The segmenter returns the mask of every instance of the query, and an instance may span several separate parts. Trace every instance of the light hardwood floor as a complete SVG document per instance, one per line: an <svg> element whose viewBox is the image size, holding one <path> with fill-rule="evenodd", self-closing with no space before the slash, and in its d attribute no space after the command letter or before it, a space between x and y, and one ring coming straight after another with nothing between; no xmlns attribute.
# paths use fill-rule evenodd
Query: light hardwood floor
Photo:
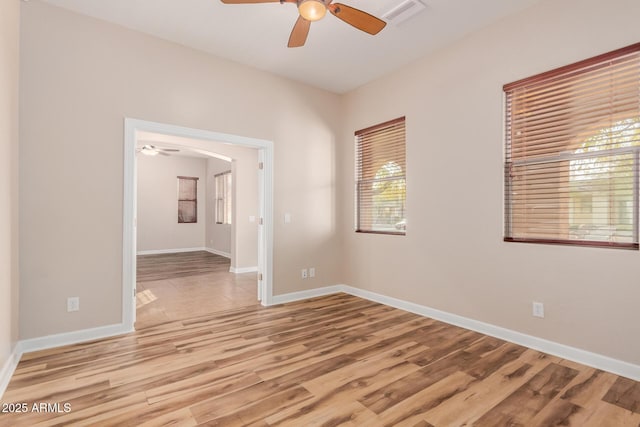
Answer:
<svg viewBox="0 0 640 427"><path fill-rule="evenodd" d="M0 414L1 426L73 425L139 426L143 425L276 426L515 426L640 426L640 383L437 321L344 294L340 294L266 308L255 305L145 328L129 335L24 355L5 395L4 402L45 402L70 403L70 413Z"/></svg>
<svg viewBox="0 0 640 427"><path fill-rule="evenodd" d="M136 330L167 322L234 308L258 304L257 295L257 280L256 273L233 274L229 272L230 263L229 259L203 251L181 253L137 256L137 313Z"/></svg>

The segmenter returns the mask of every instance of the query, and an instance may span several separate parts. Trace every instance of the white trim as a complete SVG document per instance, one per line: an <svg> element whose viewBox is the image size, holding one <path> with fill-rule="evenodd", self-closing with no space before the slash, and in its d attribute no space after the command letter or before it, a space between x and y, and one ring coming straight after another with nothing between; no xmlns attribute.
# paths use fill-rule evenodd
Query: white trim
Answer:
<svg viewBox="0 0 640 427"><path fill-rule="evenodd" d="M211 252L211 250L207 248L203 247L194 247L192 248L181 248L169 249L151 250L137 251L137 255L146 255L163 254L182 253L200 251L204 251Z"/></svg>
<svg viewBox="0 0 640 427"><path fill-rule="evenodd" d="M342 289L346 293L431 318L450 324L468 329L524 346L536 350L629 378L640 382L640 366L605 356L533 336L443 311L413 303L349 286L343 285Z"/></svg>
<svg viewBox="0 0 640 427"><path fill-rule="evenodd" d="M20 354L47 349L107 338L134 332L134 328L129 328L122 324L117 324L57 334L36 338L23 340L18 343Z"/></svg>
<svg viewBox="0 0 640 427"><path fill-rule="evenodd" d="M179 248L171 249L149 250L137 251L137 255L146 255L163 254L180 253L200 251L204 251L227 258L231 258L231 254L228 252L226 252L212 248L204 247L195 247L191 248Z"/></svg>
<svg viewBox="0 0 640 427"><path fill-rule="evenodd" d="M136 280L135 238L136 232L135 228L136 170L135 152L136 144L136 134L141 131L150 132L241 146L258 149L258 155L264 165L262 185L258 192L262 191L260 211L263 218L263 227L259 227L263 244L258 248L258 256L265 261L260 264L263 269L262 293L264 297L261 301L263 305L269 305L272 298L273 288L272 282L273 244L273 157L274 145L272 141L215 132L129 118L124 118L124 159L123 226L122 321L126 327L134 328L135 314L134 292Z"/></svg>
<svg viewBox="0 0 640 427"><path fill-rule="evenodd" d="M342 292L461 327L495 337L546 353L629 378L640 382L640 366L594 353L471 319L421 305L346 285L334 285L285 294L272 296L270 305L288 303ZM19 341L12 353L0 371L0 398L2 397L23 353L80 343L129 333L134 331L123 324L112 325Z"/></svg>
<svg viewBox="0 0 640 427"><path fill-rule="evenodd" d="M229 272L230 270L230 273L238 274L255 272L259 271L257 266L253 266L251 267L230 267Z"/></svg>
<svg viewBox="0 0 640 427"><path fill-rule="evenodd" d="M273 252L274 230L274 204L273 200L274 188L274 178L273 163L274 161L273 146L271 145L258 151L258 160L263 163L263 167L259 174L259 181L260 185L259 194L260 203L259 210L264 223L258 226L260 232L259 237L258 262L263 278L258 287L261 294L260 301L263 306L268 306L272 304L273 296Z"/></svg>
<svg viewBox="0 0 640 427"><path fill-rule="evenodd" d="M210 253L221 256L227 258L231 259L231 254L228 252L226 252L212 248L204 248L204 250Z"/></svg>
<svg viewBox="0 0 640 427"><path fill-rule="evenodd" d="M308 290L279 295L274 295L272 299L272 305L278 304L282 304L292 302L323 296L329 295L342 292L348 293L345 289L345 285L336 285L319 288L316 288Z"/></svg>
<svg viewBox="0 0 640 427"><path fill-rule="evenodd" d="M137 229L137 203L136 199L137 177L137 164L135 159L136 153L136 122L125 119L124 130L123 189L123 250L122 255L123 259L122 282L122 323L134 329L136 317L136 306L135 302L136 284L136 269L137 263L136 256L137 244L136 239Z"/></svg>
<svg viewBox="0 0 640 427"><path fill-rule="evenodd" d="M384 295L346 285L337 285L274 296L273 303L278 304L342 292L444 322L453 325L478 332L549 354L609 372L638 381L640 381L640 366L613 358L544 339L465 317Z"/></svg>
<svg viewBox="0 0 640 427"><path fill-rule="evenodd" d="M0 399L1 399L16 369L22 354L19 348L19 344L16 344L13 349L11 353L0 370Z"/></svg>

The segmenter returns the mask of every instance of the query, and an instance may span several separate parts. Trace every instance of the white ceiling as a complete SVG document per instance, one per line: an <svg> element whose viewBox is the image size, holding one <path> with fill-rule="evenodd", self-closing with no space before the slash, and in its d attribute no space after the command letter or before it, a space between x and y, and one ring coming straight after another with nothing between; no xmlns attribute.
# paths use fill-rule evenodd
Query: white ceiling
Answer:
<svg viewBox="0 0 640 427"><path fill-rule="evenodd" d="M254 67L337 93L344 93L397 69L472 32L529 6L541 0L422 0L427 8L419 14L397 26L390 23L377 36L371 36L352 27L328 13L324 19L313 23L305 47L291 49L286 47L289 35L298 15L295 5L278 3L235 5L227 5L218 0L42 0L48 3L114 23ZM404 0L335 0L380 17Z"/></svg>
<svg viewBox="0 0 640 427"><path fill-rule="evenodd" d="M226 152L238 150L238 146L231 150L227 143L220 142L199 140L191 138L181 137L151 132L139 131L136 134L136 147L138 151L145 145L151 145L158 149L177 149L180 151L167 153L171 156L178 156L204 158L209 158L214 157L226 161L232 161L231 157L218 153L219 151Z"/></svg>

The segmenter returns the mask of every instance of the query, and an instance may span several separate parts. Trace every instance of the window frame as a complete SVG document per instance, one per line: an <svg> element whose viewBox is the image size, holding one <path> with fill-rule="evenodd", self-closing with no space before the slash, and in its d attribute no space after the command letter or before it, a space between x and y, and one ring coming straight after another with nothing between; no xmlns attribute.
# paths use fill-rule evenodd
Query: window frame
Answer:
<svg viewBox="0 0 640 427"><path fill-rule="evenodd" d="M406 117L402 116L382 123L359 130L354 133L355 139L355 208L354 214L355 230L356 233L406 236ZM364 226L363 213L371 214L372 209L366 210L362 208L362 186L369 182L372 186L379 182L401 181L403 186L402 211L402 218L398 223L404 221L404 228L396 230L382 230ZM367 150L363 148L363 139L371 136L384 129L395 128L400 124L402 125L402 139L401 144L384 142L382 146L382 151L386 150L390 147L395 148L401 147L401 159L396 156L390 156L387 158L378 159L381 164L376 173L377 174L387 165L392 163L398 166L402 172L401 175L379 178L363 178L363 164L374 161L371 159L362 159L366 155L373 156L371 147ZM369 166L368 173L372 171ZM370 202L371 207L375 202ZM372 143L380 143L379 140ZM388 134L382 134L383 137Z"/></svg>
<svg viewBox="0 0 640 427"><path fill-rule="evenodd" d="M215 203L215 224L220 225L232 225L232 201L233 199L232 194L233 178L232 171L228 170L214 175L214 183L215 193L214 197ZM222 221L219 219L222 211ZM219 189L222 188L221 195Z"/></svg>
<svg viewBox="0 0 640 427"><path fill-rule="evenodd" d="M192 224L198 222L198 214L197 191L197 186L199 178L197 177L178 176L178 192L177 196L178 212L178 224ZM183 181L194 181L193 190L193 198L181 198L181 185ZM193 203L193 220L185 220L182 208L181 207L181 203Z"/></svg>
<svg viewBox="0 0 640 427"><path fill-rule="evenodd" d="M639 250L638 216L640 209L639 175L640 159L640 145L631 145L627 147L615 148L609 143L603 145L609 148L578 153L570 150L547 156L523 156L529 160L515 162L512 156L512 131L511 126L514 121L509 95L514 90L545 83L550 84L563 78L576 77L573 81L579 82L581 77L589 72L603 70L616 60L627 56L640 54L640 42L636 44L619 49L508 84L503 86L505 119L504 126L505 137L504 144L504 242L515 242L553 244L576 246L600 247ZM544 162L567 162L569 175L576 159L609 159L627 154L632 164L632 175L630 179L632 184L632 225L631 242L588 240L579 240L559 238L514 237L512 209L514 209L513 196L514 177L512 168L519 166L526 166ZM605 121L611 112L602 107L603 103L596 104L600 114L593 122L603 122L602 130L607 130L611 134L614 127L627 120L640 120L640 104L632 116L616 121ZM609 219L608 226L626 225L621 221ZM554 122L575 124L577 119ZM589 219L592 223L598 214L591 212ZM578 136L578 132L566 137L567 141ZM607 181L611 188L614 178L608 176ZM594 172L591 179L604 179ZM616 193L606 193L611 197ZM549 91L558 90L557 86Z"/></svg>

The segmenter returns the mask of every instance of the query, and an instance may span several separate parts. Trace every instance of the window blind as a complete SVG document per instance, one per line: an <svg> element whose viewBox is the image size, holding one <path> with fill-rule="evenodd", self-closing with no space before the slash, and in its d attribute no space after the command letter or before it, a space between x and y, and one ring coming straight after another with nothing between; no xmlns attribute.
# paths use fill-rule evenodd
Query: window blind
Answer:
<svg viewBox="0 0 640 427"><path fill-rule="evenodd" d="M505 191L505 240L615 247L638 249L638 168L640 145L640 43L504 86L506 114Z"/></svg>
<svg viewBox="0 0 640 427"><path fill-rule="evenodd" d="M216 213L216 224L232 224L232 176L231 171L227 171L214 176L215 181Z"/></svg>
<svg viewBox="0 0 640 427"><path fill-rule="evenodd" d="M384 123L355 132L356 150L356 231L391 234L406 234L406 211L405 207L406 191L406 179L405 118L401 117Z"/></svg>
<svg viewBox="0 0 640 427"><path fill-rule="evenodd" d="M197 183L199 178L195 177L190 177L178 176L178 223L197 223Z"/></svg>

